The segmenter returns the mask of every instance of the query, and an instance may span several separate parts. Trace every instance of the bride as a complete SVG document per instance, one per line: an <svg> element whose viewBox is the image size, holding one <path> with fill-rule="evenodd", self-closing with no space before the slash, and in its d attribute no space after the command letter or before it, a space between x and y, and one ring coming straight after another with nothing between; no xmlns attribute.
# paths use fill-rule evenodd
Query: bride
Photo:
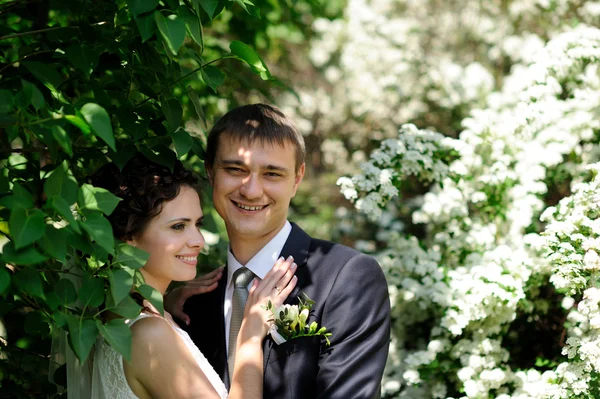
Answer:
<svg viewBox="0 0 600 399"><path fill-rule="evenodd" d="M280 259L262 281L255 280L251 285L242 323L238 334L232 383L229 393L217 374L186 333L181 330L166 311L163 316L147 301L134 297L143 307L142 314L128 322L133 338L131 363L125 361L119 353L103 341L98 342L93 362L92 399L167 398L262 398L263 362L262 342L269 328L269 313L265 308L269 300L276 307L282 304L296 284L297 278L293 275L296 267L292 259ZM203 216L199 196L195 188L197 182L190 171L185 170L179 161L172 171L150 161L138 154L121 171L110 163L94 175L92 182L95 186L104 188L123 199L109 217L115 237L149 253L150 257L141 271L146 283L163 294L171 282L190 280L195 277L197 258L204 244L204 239L200 231ZM213 290L222 273L220 268L205 278L205 292ZM207 324L205 328L214 328Z"/></svg>

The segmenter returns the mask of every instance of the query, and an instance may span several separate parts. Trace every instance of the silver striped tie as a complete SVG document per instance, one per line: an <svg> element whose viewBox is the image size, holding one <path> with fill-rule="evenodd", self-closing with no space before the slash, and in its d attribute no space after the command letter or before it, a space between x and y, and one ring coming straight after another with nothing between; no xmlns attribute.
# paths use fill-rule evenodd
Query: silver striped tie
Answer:
<svg viewBox="0 0 600 399"><path fill-rule="evenodd" d="M235 272L232 277L234 284L234 290L232 300L232 309L229 335L228 358L228 365L230 384L231 386L234 367L237 338L242 321L246 302L248 297L248 284L255 276L252 271L243 266Z"/></svg>

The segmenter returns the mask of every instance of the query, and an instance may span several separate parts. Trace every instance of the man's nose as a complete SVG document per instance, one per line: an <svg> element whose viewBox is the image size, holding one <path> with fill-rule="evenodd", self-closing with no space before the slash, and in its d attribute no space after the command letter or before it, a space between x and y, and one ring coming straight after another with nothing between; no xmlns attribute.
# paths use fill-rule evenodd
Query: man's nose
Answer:
<svg viewBox="0 0 600 399"><path fill-rule="evenodd" d="M239 190L241 195L248 199L256 199L261 197L263 192L262 185L258 176L254 174L250 174L249 176L244 179L241 186Z"/></svg>

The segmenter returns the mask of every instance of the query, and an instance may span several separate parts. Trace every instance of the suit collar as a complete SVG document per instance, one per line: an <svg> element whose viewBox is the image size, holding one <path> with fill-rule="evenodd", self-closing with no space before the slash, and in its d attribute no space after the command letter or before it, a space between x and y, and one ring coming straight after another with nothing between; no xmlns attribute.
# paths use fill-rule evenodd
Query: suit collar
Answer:
<svg viewBox="0 0 600 399"><path fill-rule="evenodd" d="M310 236L294 223L291 223L292 229L288 238L281 252L281 256L286 258L291 255L299 267L304 266L308 260L309 249L311 240Z"/></svg>

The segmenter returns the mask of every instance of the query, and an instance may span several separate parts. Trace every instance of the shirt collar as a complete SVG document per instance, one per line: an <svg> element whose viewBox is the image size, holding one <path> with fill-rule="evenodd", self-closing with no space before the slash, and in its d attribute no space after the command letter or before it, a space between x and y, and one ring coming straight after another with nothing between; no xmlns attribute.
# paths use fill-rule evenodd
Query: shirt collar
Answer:
<svg viewBox="0 0 600 399"><path fill-rule="evenodd" d="M291 232L292 227L288 220L282 228L254 257L253 256L245 266L253 272L258 277L262 279L273 266L279 257L282 250ZM237 260L232 253L229 246L228 251L227 267L228 273L228 280L230 283L234 272L243 266Z"/></svg>

